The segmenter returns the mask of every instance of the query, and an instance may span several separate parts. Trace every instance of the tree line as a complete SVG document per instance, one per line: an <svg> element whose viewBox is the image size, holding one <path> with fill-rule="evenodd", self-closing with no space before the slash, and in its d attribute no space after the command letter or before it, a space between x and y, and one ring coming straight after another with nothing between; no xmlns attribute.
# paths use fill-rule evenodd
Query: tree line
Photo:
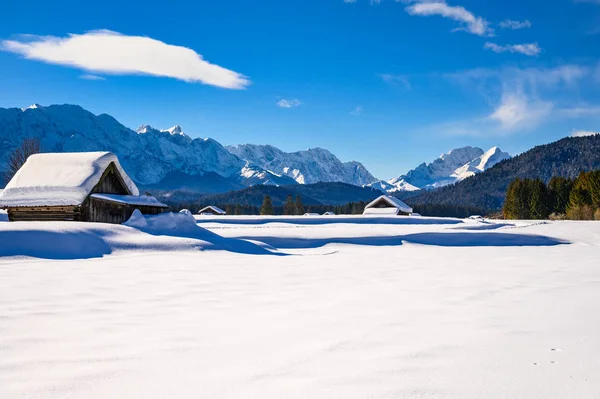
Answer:
<svg viewBox="0 0 600 399"><path fill-rule="evenodd" d="M543 219L600 220L600 170L586 172L581 172L575 180L562 177L554 177L546 184L540 179L515 179L509 184L503 209L503 214L506 219Z"/></svg>

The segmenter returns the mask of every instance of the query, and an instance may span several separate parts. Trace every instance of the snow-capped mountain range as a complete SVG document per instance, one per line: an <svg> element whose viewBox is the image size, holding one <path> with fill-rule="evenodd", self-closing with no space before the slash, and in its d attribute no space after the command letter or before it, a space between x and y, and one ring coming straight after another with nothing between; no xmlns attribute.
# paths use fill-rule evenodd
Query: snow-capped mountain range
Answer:
<svg viewBox="0 0 600 399"><path fill-rule="evenodd" d="M387 181L378 181L367 185L382 191L391 193L401 191L414 191L424 189L429 190L455 183L482 172L492 167L502 161L510 158L509 154L500 150L498 147L493 147L487 151L484 151L480 148L467 146L461 148L455 149L443 154L438 158L429 164L423 163L416 168L411 170L406 174Z"/></svg>
<svg viewBox="0 0 600 399"><path fill-rule="evenodd" d="M0 169L2 169L11 151L27 138L39 138L43 152L111 151L119 157L121 163L135 182L144 187L176 189L186 188L198 191L215 192L233 190L258 184L301 184L321 181L330 182L340 182L361 186L377 180L358 162L342 162L330 152L319 148L289 154L270 146L244 145L226 148L213 139L191 139L178 125L164 131L143 124L135 131L129 129L107 114L95 115L77 105L60 105L42 106L35 104L26 108L0 108Z"/></svg>
<svg viewBox="0 0 600 399"><path fill-rule="evenodd" d="M252 164L281 176L286 176L301 184L310 184L320 182L331 182L335 181L350 182L355 185L367 185L376 180L363 165L357 162L349 162L343 163L329 151L319 148L291 153L286 153L270 145L263 145L243 144L245 145L230 146L226 147L231 153Z"/></svg>
<svg viewBox="0 0 600 399"><path fill-rule="evenodd" d="M60 105L42 106L35 104L26 108L0 108L0 170L4 169L9 154L27 138L39 138L43 152L111 151L119 157L121 163L133 180L144 188L171 190L183 190L212 193L229 191L260 184L274 185L307 184L322 182L338 182L374 188L384 192L413 191L423 189L431 189L454 183L487 169L510 156L496 147L484 152L481 148L467 147L456 149L444 154L429 164L424 163L405 174L388 181L379 181L359 162L342 162L328 150L317 148L288 153L272 146L247 144L225 147L213 139L191 138L177 125L169 129L161 130L148 125L142 125L135 131L126 127L108 114L95 115L77 105Z"/></svg>

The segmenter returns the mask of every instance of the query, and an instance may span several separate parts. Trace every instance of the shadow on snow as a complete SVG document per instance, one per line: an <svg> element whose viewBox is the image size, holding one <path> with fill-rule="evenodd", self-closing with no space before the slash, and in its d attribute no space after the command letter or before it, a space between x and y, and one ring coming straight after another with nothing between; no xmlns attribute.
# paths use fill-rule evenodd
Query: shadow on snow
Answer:
<svg viewBox="0 0 600 399"><path fill-rule="evenodd" d="M507 247L530 246L554 246L569 243L554 238L536 235L493 233L419 233L395 236L363 237L346 237L315 239L311 238L284 238L264 236L260 237L246 237L262 242L279 249L301 249L316 248L331 244L342 244L372 246L400 246L405 242L415 244L448 247Z"/></svg>

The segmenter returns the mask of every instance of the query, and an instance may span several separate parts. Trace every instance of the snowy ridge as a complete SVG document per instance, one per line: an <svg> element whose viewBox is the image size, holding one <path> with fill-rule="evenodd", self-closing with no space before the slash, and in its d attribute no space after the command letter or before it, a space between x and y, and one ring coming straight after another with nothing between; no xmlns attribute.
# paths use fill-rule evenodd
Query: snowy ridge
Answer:
<svg viewBox="0 0 600 399"><path fill-rule="evenodd" d="M360 186L377 181L366 169L363 165L357 162L350 162L342 163L337 157L327 150L320 148L309 149L302 151L287 153L269 145L263 145L244 144L244 145L230 146L226 148L232 153L252 164L269 171L274 174L286 176L301 184L309 184L321 182L341 182Z"/></svg>
<svg viewBox="0 0 600 399"><path fill-rule="evenodd" d="M500 150L498 147L493 147L489 150L484 152L481 148L468 146L449 151L430 163L423 163L416 168L411 170L406 174L390 180L386 182L380 181L373 183L367 186L372 187L384 192L413 191L424 189L428 190L441 187L458 182L490 168L502 161L510 158L509 154Z"/></svg>
<svg viewBox="0 0 600 399"><path fill-rule="evenodd" d="M110 151L117 155L124 168L135 182L141 185L159 187L168 185L168 180L174 173L194 181L208 173L215 173L235 185L250 186L260 184L280 185L317 182L342 182L359 186L376 180L360 163L354 162L343 163L327 150L316 149L287 154L271 146L253 146L261 149L256 156L239 156L242 148L247 146L230 147L231 151L212 139L199 138L193 139L184 133L183 129L177 125L165 130L157 129L149 125L141 125L134 131L124 126L107 114L95 115L77 105L60 105L42 106L35 104L26 108L0 108L0 141L4 144L0 149L0 170L6 162L9 153L26 138L39 138L43 152L75 152Z"/></svg>

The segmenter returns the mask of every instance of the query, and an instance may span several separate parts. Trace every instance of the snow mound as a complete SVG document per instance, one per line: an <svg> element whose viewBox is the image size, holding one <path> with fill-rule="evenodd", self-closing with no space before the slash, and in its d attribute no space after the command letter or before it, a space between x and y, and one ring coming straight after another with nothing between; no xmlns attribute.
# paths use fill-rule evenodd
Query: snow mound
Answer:
<svg viewBox="0 0 600 399"><path fill-rule="evenodd" d="M110 164L114 163L132 195L139 196L139 191L137 187L124 171L115 155L109 152L84 152L80 153L48 153L32 155L10 181L0 196L0 205L7 207L14 206L46 206L69 205L80 205L100 180L101 176Z"/></svg>
<svg viewBox="0 0 600 399"><path fill-rule="evenodd" d="M193 219L193 215L192 212L187 209L183 209L178 212L181 214L183 214L191 216Z"/></svg>
<svg viewBox="0 0 600 399"><path fill-rule="evenodd" d="M196 232L205 231L210 234L213 234L202 228L197 225L196 221L191 213L181 212L176 214L171 212L157 215L143 215L137 208L127 222L123 223L125 226L137 228L143 231L154 234L168 233L171 234L174 232Z"/></svg>

